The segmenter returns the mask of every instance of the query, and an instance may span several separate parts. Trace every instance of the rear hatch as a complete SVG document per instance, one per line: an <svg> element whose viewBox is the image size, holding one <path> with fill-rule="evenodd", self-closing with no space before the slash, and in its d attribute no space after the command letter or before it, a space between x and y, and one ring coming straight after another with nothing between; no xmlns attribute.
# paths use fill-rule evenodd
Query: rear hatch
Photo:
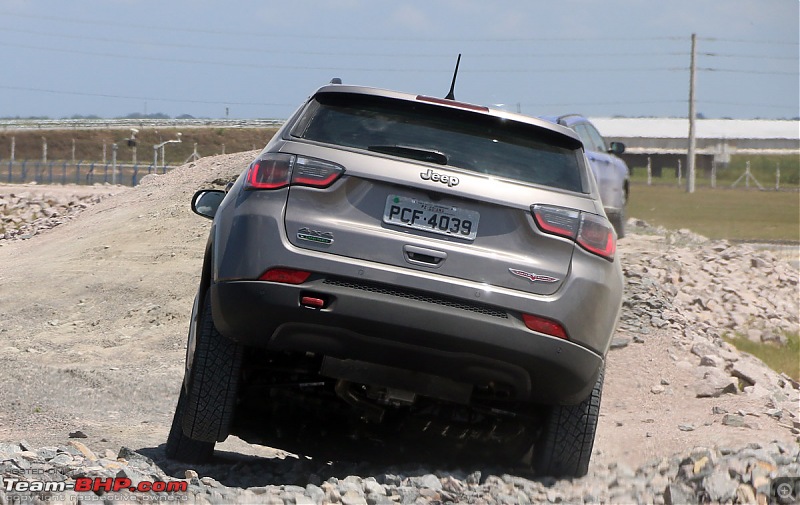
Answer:
<svg viewBox="0 0 800 505"><path fill-rule="evenodd" d="M317 160L335 163L344 169L342 177L326 188L291 186L284 218L288 239L297 247L428 272L483 284L542 294L553 294L568 276L574 245L570 240L540 233L531 213L531 205L539 204L593 211L594 205L586 193L586 172L578 140L540 126L511 121L482 112L415 101L352 93L317 93L279 150L312 167Z"/></svg>

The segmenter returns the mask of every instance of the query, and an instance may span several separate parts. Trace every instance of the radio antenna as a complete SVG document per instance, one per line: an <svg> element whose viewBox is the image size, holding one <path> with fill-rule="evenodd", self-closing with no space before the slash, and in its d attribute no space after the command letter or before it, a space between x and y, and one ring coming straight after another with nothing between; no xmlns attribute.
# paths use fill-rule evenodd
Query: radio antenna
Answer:
<svg viewBox="0 0 800 505"><path fill-rule="evenodd" d="M451 85L449 92L445 98L449 100L454 100L454 89L455 85L460 61L461 55L459 52Z"/></svg>

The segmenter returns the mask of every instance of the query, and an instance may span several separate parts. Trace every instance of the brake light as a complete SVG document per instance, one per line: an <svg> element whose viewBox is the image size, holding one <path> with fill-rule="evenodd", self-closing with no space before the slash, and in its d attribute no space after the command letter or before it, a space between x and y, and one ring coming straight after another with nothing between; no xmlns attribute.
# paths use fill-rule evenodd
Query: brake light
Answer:
<svg viewBox="0 0 800 505"><path fill-rule="evenodd" d="M528 328L534 331L556 337L564 339L568 338L565 330L562 325L555 321L538 316L526 314L522 314L523 321Z"/></svg>
<svg viewBox="0 0 800 505"><path fill-rule="evenodd" d="M301 284L307 280L311 274L311 272L299 270L282 268L274 268L268 270L258 278L259 280L289 284L295 284L293 285Z"/></svg>
<svg viewBox="0 0 800 505"><path fill-rule="evenodd" d="M606 218L598 215L566 208L544 205L532 205L531 210L537 225L543 232L565 237L574 241L586 250L612 262L616 251L616 236L611 225Z"/></svg>
<svg viewBox="0 0 800 505"><path fill-rule="evenodd" d="M579 225L580 211L559 207L539 205L533 205L532 211L537 224L542 231L566 237L574 240L577 235Z"/></svg>
<svg viewBox="0 0 800 505"><path fill-rule="evenodd" d="M246 189L266 190L278 189L292 185L298 185L322 188L328 187L344 173L344 167L327 161L284 153L268 153L255 160L250 166L246 179Z"/></svg>
<svg viewBox="0 0 800 505"><path fill-rule="evenodd" d="M295 156L281 153L270 153L254 161L250 166L247 176L247 180L246 187L250 189L278 189L289 185L293 165L295 160Z"/></svg>
<svg viewBox="0 0 800 505"><path fill-rule="evenodd" d="M613 229L610 225L607 220L600 216L586 213L581 213L581 221L580 230L578 234L577 243L590 252L610 260L614 258L616 247L615 237Z"/></svg>
<svg viewBox="0 0 800 505"><path fill-rule="evenodd" d="M326 161L298 156L295 163L291 181L292 185L302 185L322 188L330 186L345 171L342 166Z"/></svg>
<svg viewBox="0 0 800 505"><path fill-rule="evenodd" d="M422 95L419 95L415 98L419 101L440 104L470 110L482 112L489 112L489 108L487 107L452 100L426 96Z"/></svg>

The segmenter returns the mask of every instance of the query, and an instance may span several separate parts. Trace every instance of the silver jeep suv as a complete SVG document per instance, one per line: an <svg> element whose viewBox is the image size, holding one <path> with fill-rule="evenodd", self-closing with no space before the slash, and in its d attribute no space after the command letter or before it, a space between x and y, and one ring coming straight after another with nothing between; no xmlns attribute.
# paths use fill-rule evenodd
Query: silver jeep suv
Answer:
<svg viewBox="0 0 800 505"><path fill-rule="evenodd" d="M352 439L405 432L417 438L453 436L454 447L468 439L501 444L496 448L548 475L579 476L587 472L598 416L605 358L621 305L622 273L615 254L616 236L604 210L580 140L571 129L541 120L446 99L338 84L321 87L299 108L227 192L199 191L192 202L194 211L213 220L189 332L185 376L167 445L167 456L192 463L210 459L215 443L233 434L252 442L309 454L322 445L322 432L304 426L313 419L342 426Z"/></svg>

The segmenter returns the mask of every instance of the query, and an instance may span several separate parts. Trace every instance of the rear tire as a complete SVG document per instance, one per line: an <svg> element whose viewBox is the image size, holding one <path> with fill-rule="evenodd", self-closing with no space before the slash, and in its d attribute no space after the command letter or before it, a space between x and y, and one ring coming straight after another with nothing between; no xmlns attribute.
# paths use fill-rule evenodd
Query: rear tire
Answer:
<svg viewBox="0 0 800 505"><path fill-rule="evenodd" d="M624 208L617 213L613 214L609 216L609 220L614 228L616 232L618 240L625 237L625 213Z"/></svg>
<svg viewBox="0 0 800 505"><path fill-rule="evenodd" d="M190 439L207 442L224 441L228 436L234 413L244 346L221 335L216 329L212 317L210 294L207 292L204 306L197 329L195 349L186 398L185 412L182 421L183 431Z"/></svg>
<svg viewBox="0 0 800 505"><path fill-rule="evenodd" d="M215 443L193 440L184 434L182 426L186 402L186 394L182 386L166 445L166 454L167 458L193 464L204 463L210 460L213 454Z"/></svg>
<svg viewBox="0 0 800 505"><path fill-rule="evenodd" d="M592 392L584 401L577 405L553 406L546 417L543 428L534 447L533 458L533 467L537 474L558 477L581 477L587 474L597 426L604 375L603 369L601 369Z"/></svg>

